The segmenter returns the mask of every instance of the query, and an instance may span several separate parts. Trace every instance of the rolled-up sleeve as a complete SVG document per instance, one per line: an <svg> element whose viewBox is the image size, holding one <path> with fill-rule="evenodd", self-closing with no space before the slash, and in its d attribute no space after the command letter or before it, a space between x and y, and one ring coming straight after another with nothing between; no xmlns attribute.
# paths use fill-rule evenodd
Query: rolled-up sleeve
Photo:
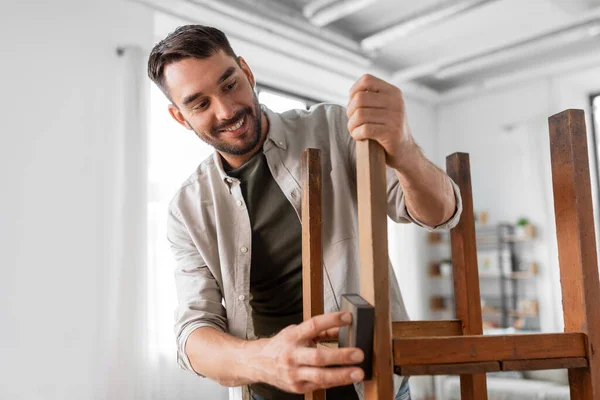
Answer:
<svg viewBox="0 0 600 400"><path fill-rule="evenodd" d="M222 293L216 280L206 264L192 240L180 214L170 206L167 223L167 238L176 261L175 274L175 279L178 302L176 313L174 330L177 343L177 362L184 369L201 376L194 371L185 352L186 341L192 332L198 328L208 326L226 332L227 326L226 311L222 304Z"/></svg>
<svg viewBox="0 0 600 400"><path fill-rule="evenodd" d="M396 173L393 169L388 167L386 172L387 184L387 188L388 208L387 212L389 217L396 222L412 222L430 231L435 231L452 229L458 224L462 211L462 201L459 188L455 182L450 178L454 194L456 206L455 211L451 218L442 224L435 226L428 225L420 221L411 215L406 204L406 198L399 182Z"/></svg>

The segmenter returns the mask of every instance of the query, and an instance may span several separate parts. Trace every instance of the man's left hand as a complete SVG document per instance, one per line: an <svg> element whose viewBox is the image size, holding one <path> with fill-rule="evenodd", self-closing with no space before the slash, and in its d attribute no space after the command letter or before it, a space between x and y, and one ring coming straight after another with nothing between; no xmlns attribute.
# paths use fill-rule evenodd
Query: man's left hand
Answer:
<svg viewBox="0 0 600 400"><path fill-rule="evenodd" d="M407 120L403 95L399 88L371 75L365 74L350 88L350 97L347 108L348 124L348 130L355 140L371 139L376 141L382 146L386 153L386 161L389 166L397 170L401 171L411 164L412 160L421 153L413 139Z"/></svg>

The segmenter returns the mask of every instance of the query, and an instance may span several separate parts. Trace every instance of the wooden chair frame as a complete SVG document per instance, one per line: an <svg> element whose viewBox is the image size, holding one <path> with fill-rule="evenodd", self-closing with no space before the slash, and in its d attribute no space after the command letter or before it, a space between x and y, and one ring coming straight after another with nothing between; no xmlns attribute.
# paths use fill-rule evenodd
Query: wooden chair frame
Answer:
<svg viewBox="0 0 600 400"><path fill-rule="evenodd" d="M394 398L392 377L394 372L403 375L460 375L462 400L487 400L485 372L568 368L571 399L578 400L600 399L600 362L594 354L600 347L600 292L584 112L580 110L567 110L549 118L551 161L565 328L563 333L548 333L517 335L483 335L469 159L468 153L455 153L447 157L447 174L459 185L463 203L463 213L457 226L451 230L451 238L456 320L440 321L391 321L389 289L389 276L387 238L385 155L382 148L373 141L357 142L357 170L361 296L375 307L373 378L365 383L365 400L390 400ZM307 149L302 155L302 210L304 319L323 313L322 247L321 226L321 167L319 150ZM305 395L305 399L324 400L325 394L323 390Z"/></svg>

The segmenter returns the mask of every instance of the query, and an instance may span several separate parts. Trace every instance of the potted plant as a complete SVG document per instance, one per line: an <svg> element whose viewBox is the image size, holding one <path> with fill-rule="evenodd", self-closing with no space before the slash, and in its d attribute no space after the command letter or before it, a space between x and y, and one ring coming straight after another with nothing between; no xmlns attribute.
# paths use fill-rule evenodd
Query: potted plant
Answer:
<svg viewBox="0 0 600 400"><path fill-rule="evenodd" d="M523 217L519 218L516 224L515 232L515 236L518 238L530 238L534 236L534 228L533 226L527 218Z"/></svg>

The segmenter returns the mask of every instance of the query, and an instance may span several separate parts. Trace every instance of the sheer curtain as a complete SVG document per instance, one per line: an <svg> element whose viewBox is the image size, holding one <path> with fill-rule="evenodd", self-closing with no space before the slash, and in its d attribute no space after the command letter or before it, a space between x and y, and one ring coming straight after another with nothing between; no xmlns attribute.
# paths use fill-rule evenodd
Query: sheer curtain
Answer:
<svg viewBox="0 0 600 400"><path fill-rule="evenodd" d="M108 186L115 195L110 199L106 199L108 211L106 225L111 232L106 265L98 282L104 295L101 308L100 340L97 346L97 356L102 382L101 398L139 399L148 398L148 383L147 322L145 309L147 273L146 260L146 246L147 150L147 126L145 117L147 110L147 93L144 78L144 52L140 47L119 48L119 66L116 78L117 92L115 107L119 113L117 132L114 142L110 144L111 150L112 168L107 174Z"/></svg>
<svg viewBox="0 0 600 400"><path fill-rule="evenodd" d="M201 379L181 370L176 363L174 337L172 330L175 301L172 258L166 240L166 206L178 186L211 151L191 133L181 129L169 120L164 96L152 87L146 75L147 50L129 47L119 49L119 71L116 77L119 120L117 139L111 145L113 162L107 183L116 195L109 200L107 223L111 237L106 266L100 279L104 300L100 310L101 320L98 335L97 354L99 374L99 399L135 399L178 400L210 398L218 400L227 398L227 390L207 379Z"/></svg>

